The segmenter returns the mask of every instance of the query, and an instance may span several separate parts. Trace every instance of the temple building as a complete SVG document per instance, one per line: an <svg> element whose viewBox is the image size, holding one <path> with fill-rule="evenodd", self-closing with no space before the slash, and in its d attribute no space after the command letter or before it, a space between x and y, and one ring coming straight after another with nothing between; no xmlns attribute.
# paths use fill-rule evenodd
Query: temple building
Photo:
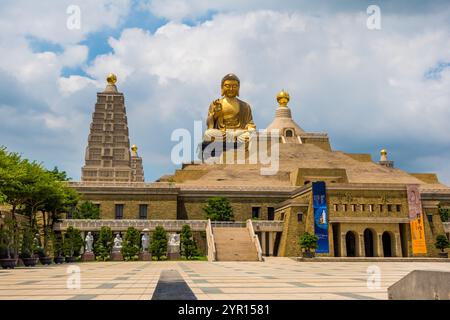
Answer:
<svg viewBox="0 0 450 320"><path fill-rule="evenodd" d="M183 223L191 224L211 260L260 260L261 256L299 256L301 251L298 239L305 232L320 234L317 255L335 257L392 257L437 256L438 250L433 246L437 235L449 233L449 224L441 221L439 208L450 208L450 188L440 182L434 173L409 173L395 167L386 150L382 150L379 161L371 158L370 154L356 154L333 150L327 133L306 132L292 117L289 94L283 90L276 96L275 116L264 132L279 132L278 170L274 174L262 175L261 170L266 164L248 162L248 155L243 163L229 163L222 161L211 163L200 161L184 164L172 174L166 175L154 182L144 182L142 159L138 156L136 147L130 148L123 93L118 93L114 77L110 76L105 90L98 94L86 151L86 162L82 170L82 182L71 182L72 186L81 193L84 200L90 200L100 206L102 221L85 226L73 220L65 220L58 226L62 230L70 225L81 227L83 231L97 231L101 225L108 225L118 232L130 225L143 229L161 225L173 232L180 231ZM208 128L205 134L206 144L221 141L233 141L248 148L256 131L249 104L237 99L240 83L236 75L228 74L221 82L223 98L212 102L208 112ZM207 221L203 208L210 197L227 197L233 208L235 222L228 225Z"/></svg>

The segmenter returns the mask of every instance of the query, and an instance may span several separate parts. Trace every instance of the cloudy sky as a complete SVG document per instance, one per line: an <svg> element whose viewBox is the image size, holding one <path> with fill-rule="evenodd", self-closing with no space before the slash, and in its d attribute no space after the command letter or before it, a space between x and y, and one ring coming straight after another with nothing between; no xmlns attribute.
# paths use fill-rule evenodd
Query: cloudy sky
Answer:
<svg viewBox="0 0 450 320"><path fill-rule="evenodd" d="M103 90L108 72L117 73L119 90L125 94L131 143L137 144L144 163L146 181L152 181L176 168L170 161L170 152L175 143L169 139L175 128L193 129L195 119L204 121L209 103L220 95L220 80L225 73L234 72L241 78L241 98L251 104L257 127L264 128L271 122L276 106L275 95L282 87L291 94L290 106L297 123L307 131L330 133L332 148L348 152L369 153L378 160L380 149L387 148L397 167L412 172L437 172L443 183L450 184L450 5L448 1L316 1L273 1L269 0L227 1L182 0L164 1L101 0L93 1L60 0L40 2L36 1L2 0L0 11L0 145L43 163L50 168L56 165L75 179L79 179L97 92ZM380 31L367 28L367 6L376 4L381 10ZM80 29L75 28L73 6L80 11Z"/></svg>

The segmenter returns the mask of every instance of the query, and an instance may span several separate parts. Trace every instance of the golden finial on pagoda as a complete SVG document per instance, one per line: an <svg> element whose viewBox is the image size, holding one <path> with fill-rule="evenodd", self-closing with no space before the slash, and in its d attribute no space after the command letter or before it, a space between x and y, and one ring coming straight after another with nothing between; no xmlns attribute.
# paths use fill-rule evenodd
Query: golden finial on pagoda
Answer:
<svg viewBox="0 0 450 320"><path fill-rule="evenodd" d="M107 78L106 79L108 84L111 85L115 85L116 81L117 83L117 78L115 74L111 73L107 76Z"/></svg>
<svg viewBox="0 0 450 320"><path fill-rule="evenodd" d="M387 151L386 149L382 149L380 152L380 161L387 161Z"/></svg>
<svg viewBox="0 0 450 320"><path fill-rule="evenodd" d="M287 92L283 89L277 94L276 98L278 103L279 103L280 107L287 107L287 105L290 99L289 93Z"/></svg>
<svg viewBox="0 0 450 320"><path fill-rule="evenodd" d="M134 144L133 144L131 148L133 155L136 156L137 154L138 147Z"/></svg>

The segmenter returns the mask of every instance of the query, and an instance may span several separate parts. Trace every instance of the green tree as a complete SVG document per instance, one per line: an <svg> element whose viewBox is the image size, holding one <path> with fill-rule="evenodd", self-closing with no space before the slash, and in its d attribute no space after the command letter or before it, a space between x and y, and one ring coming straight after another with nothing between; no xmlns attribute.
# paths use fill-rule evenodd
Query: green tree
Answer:
<svg viewBox="0 0 450 320"><path fill-rule="evenodd" d="M182 255L188 260L198 255L198 250L197 245L194 239L193 238L192 232L190 226L186 224L187 225L183 225L182 230L180 235L181 251Z"/></svg>
<svg viewBox="0 0 450 320"><path fill-rule="evenodd" d="M95 244L94 245L94 251L97 260L106 261L110 259L110 254L112 249L113 243L113 234L111 228L107 227L108 226L103 226L100 231L99 237Z"/></svg>
<svg viewBox="0 0 450 320"><path fill-rule="evenodd" d="M316 249L318 246L318 238L316 235L306 232L302 234L299 239L299 244L302 249L305 249L305 252L311 252L312 249Z"/></svg>
<svg viewBox="0 0 450 320"><path fill-rule="evenodd" d="M69 257L77 257L80 255L80 251L84 243L80 230L77 229L72 227L69 227L66 231L64 238L63 246L64 254Z"/></svg>
<svg viewBox="0 0 450 320"><path fill-rule="evenodd" d="M73 214L73 218L76 219L99 219L100 215L100 212L99 207L94 204L90 201L85 201L78 206L76 210Z"/></svg>
<svg viewBox="0 0 450 320"><path fill-rule="evenodd" d="M139 231L135 228L133 227L129 227L124 237L123 242L122 248L121 250L125 260L130 261L137 260L140 249L140 235Z"/></svg>
<svg viewBox="0 0 450 320"><path fill-rule="evenodd" d="M159 259L160 261L161 257L167 254L167 244L168 246L167 234L164 228L160 226L157 226L154 231L152 236L151 245L151 249L152 255L156 257L158 261Z"/></svg>
<svg viewBox="0 0 450 320"><path fill-rule="evenodd" d="M66 172L64 171L60 171L56 165L51 171L49 171L55 178L58 181L68 181L73 180L69 177L68 177Z"/></svg>
<svg viewBox="0 0 450 320"><path fill-rule="evenodd" d="M233 210L228 199L224 197L212 197L207 200L207 204L203 208L206 214L207 219L211 219L213 221L231 221L234 219Z"/></svg>
<svg viewBox="0 0 450 320"><path fill-rule="evenodd" d="M61 235L56 233L52 231L52 232L49 233L50 241L51 239L53 252L54 257L61 257L63 254L63 240Z"/></svg>
<svg viewBox="0 0 450 320"><path fill-rule="evenodd" d="M449 220L449 215L450 211L449 209L443 208L440 206L439 207L439 211L442 223L443 222L448 222Z"/></svg>
<svg viewBox="0 0 450 320"><path fill-rule="evenodd" d="M26 202L26 196L24 190L24 186L27 181L27 173L26 168L27 160L22 159L19 154L8 152L5 147L0 147L0 190L2 202L11 206L12 219L16 220L15 214L17 209L21 207Z"/></svg>
<svg viewBox="0 0 450 320"><path fill-rule="evenodd" d="M450 247L450 243L446 235L438 235L436 238L435 247L443 252L445 251L443 250Z"/></svg>
<svg viewBox="0 0 450 320"><path fill-rule="evenodd" d="M35 233L33 232L31 228L27 227L23 229L22 243L21 248L20 258L31 258L34 254L37 249L38 249L34 242L34 237Z"/></svg>

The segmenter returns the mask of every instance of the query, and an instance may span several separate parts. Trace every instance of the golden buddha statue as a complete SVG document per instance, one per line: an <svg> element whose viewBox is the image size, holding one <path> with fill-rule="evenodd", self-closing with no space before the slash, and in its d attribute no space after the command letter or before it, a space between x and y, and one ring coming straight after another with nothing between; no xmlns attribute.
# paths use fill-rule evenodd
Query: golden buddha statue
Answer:
<svg viewBox="0 0 450 320"><path fill-rule="evenodd" d="M221 141L225 140L235 142L244 142L248 141L251 132L257 130L253 121L252 116L251 108L249 104L237 98L239 96L240 82L239 78L233 74L228 74L221 80L221 92L222 98L214 100L210 105L207 120L207 129L204 135L204 141Z"/></svg>

